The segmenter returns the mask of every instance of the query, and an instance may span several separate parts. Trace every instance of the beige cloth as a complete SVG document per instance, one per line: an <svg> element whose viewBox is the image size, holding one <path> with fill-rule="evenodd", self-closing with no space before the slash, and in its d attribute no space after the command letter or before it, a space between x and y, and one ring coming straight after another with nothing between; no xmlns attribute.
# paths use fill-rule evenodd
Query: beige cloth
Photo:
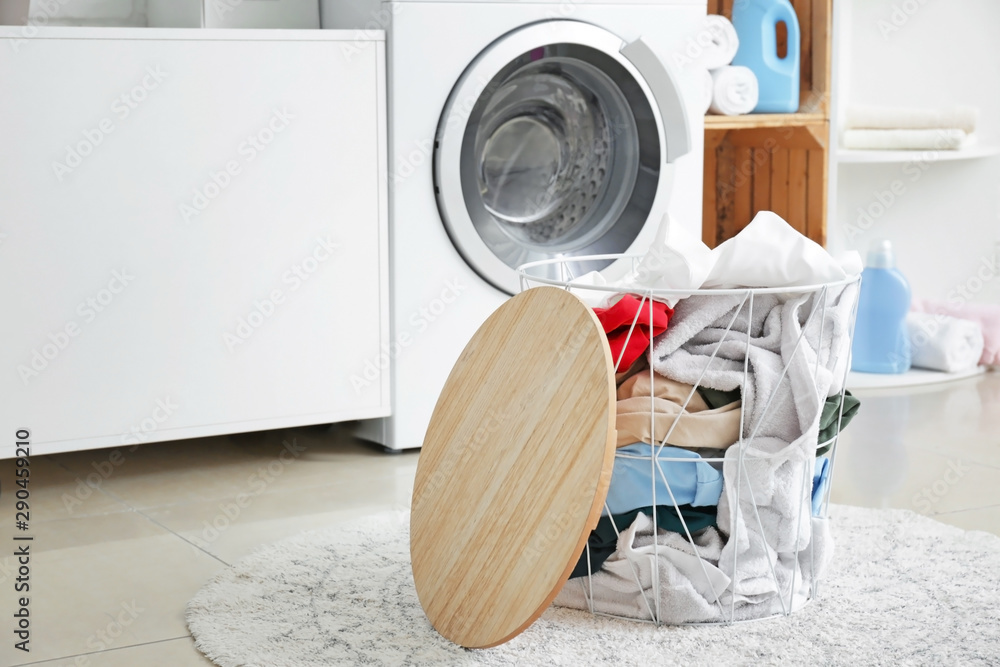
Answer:
<svg viewBox="0 0 1000 667"><path fill-rule="evenodd" d="M694 388L690 385L653 373L652 408L654 414L654 437L650 438L651 406L650 372L635 373L619 386L617 396L617 448L640 442L659 445L679 416L678 422L666 444L689 449L707 448L725 449L739 440L741 400L715 409L710 409L698 392L694 391L683 415L681 408Z"/></svg>

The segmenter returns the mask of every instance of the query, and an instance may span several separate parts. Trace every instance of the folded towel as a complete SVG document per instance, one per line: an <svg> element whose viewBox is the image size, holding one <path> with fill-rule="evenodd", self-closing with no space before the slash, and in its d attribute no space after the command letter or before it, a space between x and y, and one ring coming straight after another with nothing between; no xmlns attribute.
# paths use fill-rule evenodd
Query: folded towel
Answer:
<svg viewBox="0 0 1000 667"><path fill-rule="evenodd" d="M714 80L709 69L700 69L697 75L701 82L701 90L702 94L700 108L703 114L708 114L714 97Z"/></svg>
<svg viewBox="0 0 1000 667"><path fill-rule="evenodd" d="M976 321L962 319L942 314L911 312L906 319L911 345L913 366L943 372L958 372L971 369L978 365L982 357L985 345L982 326Z"/></svg>
<svg viewBox="0 0 1000 667"><path fill-rule="evenodd" d="M975 132L980 111L973 107L960 107L937 109L924 109L864 106L851 106L846 111L846 127L850 129L926 129L953 128L961 130L968 134Z"/></svg>
<svg viewBox="0 0 1000 667"><path fill-rule="evenodd" d="M975 144L975 135L968 135L965 131L953 128L947 129L849 129L844 132L841 144L844 148L855 150L958 150Z"/></svg>
<svg viewBox="0 0 1000 667"><path fill-rule="evenodd" d="M694 65L701 67L707 70L717 69L730 64L738 51L739 45L738 35L731 21L724 16L711 14L705 17L701 30L690 40L685 44L685 60L691 59Z"/></svg>
<svg viewBox="0 0 1000 667"><path fill-rule="evenodd" d="M756 107L759 100L759 92L758 81L753 71L746 67L740 66L727 66L712 70L713 84L713 99L709 110L715 114L728 115L737 115L748 114Z"/></svg>

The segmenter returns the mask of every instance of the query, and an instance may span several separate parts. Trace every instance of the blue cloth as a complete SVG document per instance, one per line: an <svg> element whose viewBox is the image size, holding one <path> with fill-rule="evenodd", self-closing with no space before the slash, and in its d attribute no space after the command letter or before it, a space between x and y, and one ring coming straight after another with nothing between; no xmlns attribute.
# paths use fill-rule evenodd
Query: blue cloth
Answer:
<svg viewBox="0 0 1000 667"><path fill-rule="evenodd" d="M651 461L654 446L644 443L636 443L617 450L604 514L623 514L637 508L646 507L656 504L671 505L671 495L664 481L665 477L677 505L706 506L718 505L723 486L723 474L703 460L698 454L684 449L665 446L659 452L657 457L662 476L657 469L655 477L655 504L653 500L653 473ZM680 458L686 461L663 461L663 459ZM627 458L621 455L646 457L642 458Z"/></svg>
<svg viewBox="0 0 1000 667"><path fill-rule="evenodd" d="M830 460L825 457L819 457L815 461L812 496L812 515L817 517L821 515L821 509L823 501L826 495L830 479Z"/></svg>

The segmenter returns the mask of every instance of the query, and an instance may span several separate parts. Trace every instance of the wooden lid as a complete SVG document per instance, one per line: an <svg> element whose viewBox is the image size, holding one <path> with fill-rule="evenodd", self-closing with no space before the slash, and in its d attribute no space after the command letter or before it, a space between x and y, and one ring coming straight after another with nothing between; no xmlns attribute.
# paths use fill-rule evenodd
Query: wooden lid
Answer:
<svg viewBox="0 0 1000 667"><path fill-rule="evenodd" d="M608 490L615 451L615 390L613 366L606 338L592 310L575 296L557 287L539 287L515 296L494 312L470 341L453 368L435 408L420 455L412 501L410 548L415 585L421 604L434 627L446 638L464 647L483 648L503 643L520 633L542 614L567 580L591 530L596 526Z"/></svg>

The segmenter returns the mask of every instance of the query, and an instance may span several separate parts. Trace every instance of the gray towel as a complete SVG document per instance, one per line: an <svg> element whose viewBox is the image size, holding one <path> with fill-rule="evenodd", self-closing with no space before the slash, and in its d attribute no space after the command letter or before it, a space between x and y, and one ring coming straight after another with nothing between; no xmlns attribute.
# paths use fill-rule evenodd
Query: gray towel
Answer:
<svg viewBox="0 0 1000 667"><path fill-rule="evenodd" d="M856 284L807 295L760 295L754 298L752 317L749 300L741 297L694 296L679 303L668 331L654 341L650 360L656 371L672 379L721 390L743 389L744 443L727 449L724 466L725 484L719 506L719 528L728 540L717 561L721 571L736 577L722 599L727 611L735 596L736 618L781 610L781 599L787 603L794 578L797 599L829 557L830 539L818 535L809 553L814 524L811 520L811 482L821 410L826 397L841 390L849 352L850 316L858 294ZM796 348L799 335L808 320L807 332ZM809 554L809 567L803 567L803 554ZM735 316L736 320L727 336L726 329ZM744 387L744 362L748 371Z"/></svg>
<svg viewBox="0 0 1000 667"><path fill-rule="evenodd" d="M670 624L752 619L783 612L789 603L787 593L792 584L788 575L795 567L796 581L792 610L799 610L808 601L811 582L821 578L832 556L828 524L825 519L812 518L815 554L807 549L798 554L798 560L783 554L780 579L786 592L783 600L772 594L754 601L743 599L733 607L731 595L725 595L730 579L718 564L723 547L723 538L715 528L709 528L694 534L694 547L680 534L661 530L656 533L657 550L653 554L652 521L641 513L630 527L621 526L617 551L592 578L582 577L569 580L554 600L554 605L585 610L592 608L595 612L643 620L655 620L657 591L659 598L659 622Z"/></svg>
<svg viewBox="0 0 1000 667"><path fill-rule="evenodd" d="M591 609L588 600L592 599L594 612L645 620L655 620L657 605L655 594L659 594L660 621L669 624L710 621L719 619L718 597L729 587L729 577L715 566L721 552L723 540L716 528L707 528L694 535L694 548L682 534L661 530L657 531L655 553L651 518L640 513L630 527L619 526L620 534L616 551L592 577L570 579L554 600L555 605L579 609Z"/></svg>

